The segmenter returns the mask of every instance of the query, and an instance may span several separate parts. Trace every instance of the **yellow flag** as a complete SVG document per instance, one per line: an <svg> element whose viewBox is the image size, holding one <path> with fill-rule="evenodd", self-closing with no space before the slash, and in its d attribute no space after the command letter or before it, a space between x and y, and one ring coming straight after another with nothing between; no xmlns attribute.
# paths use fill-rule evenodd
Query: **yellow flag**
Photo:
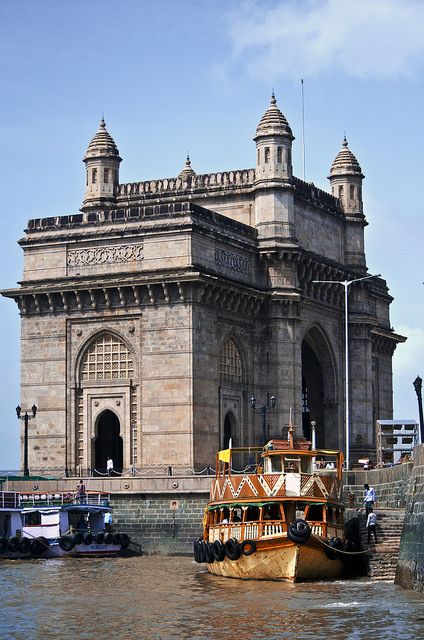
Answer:
<svg viewBox="0 0 424 640"><path fill-rule="evenodd" d="M221 461L228 463L230 462L231 449L225 449L227 450L222 450L218 452L218 459Z"/></svg>

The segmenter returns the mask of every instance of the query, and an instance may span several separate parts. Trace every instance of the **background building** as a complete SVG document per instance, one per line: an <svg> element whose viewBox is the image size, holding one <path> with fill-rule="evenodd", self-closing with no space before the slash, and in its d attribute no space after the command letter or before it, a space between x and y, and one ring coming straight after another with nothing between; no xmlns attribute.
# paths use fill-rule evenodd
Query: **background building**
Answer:
<svg viewBox="0 0 424 640"><path fill-rule="evenodd" d="M248 402L252 394L262 406L272 393L277 405L265 415L266 436L282 437L291 414L297 434L310 437L310 420L316 420L317 446L344 447L344 291L338 284L313 284L315 280L346 281L368 275L364 250L365 219L362 203L362 170L345 139L329 173L331 195L293 176L291 156L293 133L273 97L256 130L256 168L201 174L194 172L189 157L178 177L126 184L119 184L120 153L103 120L86 153L86 190L80 214L31 220L20 244L24 252L24 273L20 287L2 292L17 301L22 319L21 348L21 407L38 405L38 413L30 428L29 463L31 471L104 472L109 454L118 470L171 466L183 470L201 469L212 463L219 447L262 443L263 424ZM392 331L389 316L390 297L384 279L376 278L353 284L349 294L351 457L375 456L375 420L392 418L392 356L397 343L404 340Z"/></svg>

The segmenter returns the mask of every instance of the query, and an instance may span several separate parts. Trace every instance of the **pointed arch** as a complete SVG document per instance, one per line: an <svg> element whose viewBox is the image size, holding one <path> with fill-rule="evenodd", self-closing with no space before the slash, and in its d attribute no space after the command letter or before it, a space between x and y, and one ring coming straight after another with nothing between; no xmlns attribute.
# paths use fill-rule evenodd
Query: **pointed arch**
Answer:
<svg viewBox="0 0 424 640"><path fill-rule="evenodd" d="M316 423L316 442L318 447L325 447L342 448L342 430L339 422L338 383L334 353L326 333L319 324L314 324L305 333L302 342L302 412L303 430L305 437L310 438L310 423L313 419Z"/></svg>

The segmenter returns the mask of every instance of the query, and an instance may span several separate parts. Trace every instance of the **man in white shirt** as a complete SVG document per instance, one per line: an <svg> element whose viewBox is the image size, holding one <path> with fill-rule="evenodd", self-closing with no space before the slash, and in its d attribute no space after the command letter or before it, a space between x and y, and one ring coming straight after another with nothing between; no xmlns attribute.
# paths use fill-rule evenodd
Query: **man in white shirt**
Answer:
<svg viewBox="0 0 424 640"><path fill-rule="evenodd" d="M371 536L371 532L373 535L375 544L377 544L376 527L377 519L376 515L373 511L372 506L368 514L366 526L368 534L368 544L370 544Z"/></svg>
<svg viewBox="0 0 424 640"><path fill-rule="evenodd" d="M372 508L373 508L376 497L375 495L375 491L373 487L370 487L367 483L365 484L364 485L364 499L363 501L366 512L367 517L369 513Z"/></svg>
<svg viewBox="0 0 424 640"><path fill-rule="evenodd" d="M113 461L109 456L107 459L107 470L108 476L111 476L113 471Z"/></svg>

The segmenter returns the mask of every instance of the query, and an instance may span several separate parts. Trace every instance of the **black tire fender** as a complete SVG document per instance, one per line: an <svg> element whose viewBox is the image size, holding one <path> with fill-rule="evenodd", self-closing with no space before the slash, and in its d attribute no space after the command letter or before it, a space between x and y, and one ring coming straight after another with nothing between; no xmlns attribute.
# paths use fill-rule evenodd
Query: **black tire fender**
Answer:
<svg viewBox="0 0 424 640"><path fill-rule="evenodd" d="M88 546L92 544L93 540L93 537L91 533L86 533L84 536L84 544Z"/></svg>
<svg viewBox="0 0 424 640"><path fill-rule="evenodd" d="M10 538L8 542L8 547L9 551L13 553L19 551L19 543L20 541L18 537L14 536Z"/></svg>
<svg viewBox="0 0 424 640"><path fill-rule="evenodd" d="M239 559L241 555L241 551L240 546L238 542L235 538L230 538L225 544L225 549L226 555L230 560L234 561Z"/></svg>
<svg viewBox="0 0 424 640"><path fill-rule="evenodd" d="M96 540L96 544L103 544L105 541L105 537L103 532L98 532L96 535L95 542Z"/></svg>
<svg viewBox="0 0 424 640"><path fill-rule="evenodd" d="M207 542L205 544L205 552L206 562L209 563L213 563L215 560L214 546L213 543Z"/></svg>
<svg viewBox="0 0 424 640"><path fill-rule="evenodd" d="M224 559L226 554L225 550L225 546L223 544L220 540L217 540L213 543L215 560L221 563Z"/></svg>
<svg viewBox="0 0 424 640"><path fill-rule="evenodd" d="M30 553L30 548L31 542L30 538L24 537L23 536L20 540L19 545L19 551L24 554Z"/></svg>
<svg viewBox="0 0 424 640"><path fill-rule="evenodd" d="M82 533L78 532L76 533L75 533L73 537L74 543L76 545L82 544L84 541L84 537Z"/></svg>
<svg viewBox="0 0 424 640"><path fill-rule="evenodd" d="M113 544L113 534L109 532L104 534L104 540L105 544Z"/></svg>
<svg viewBox="0 0 424 640"><path fill-rule="evenodd" d="M4 554L8 549L8 542L6 538L2 537L0 539L0 554Z"/></svg>
<svg viewBox="0 0 424 640"><path fill-rule="evenodd" d="M30 550L32 554L32 555L37 556L44 554L47 550L49 545L48 540L44 537L40 537L33 539L30 544Z"/></svg>
<svg viewBox="0 0 424 640"><path fill-rule="evenodd" d="M122 541L121 534L118 532L117 532L113 534L113 544L121 546Z"/></svg>
<svg viewBox="0 0 424 640"><path fill-rule="evenodd" d="M311 534L311 529L309 525L304 519L298 519L293 522L289 524L287 534L288 538L297 544L302 544L306 542L309 538Z"/></svg>
<svg viewBox="0 0 424 640"><path fill-rule="evenodd" d="M121 546L124 550L126 548L130 545L131 541L129 534L123 533L121 535Z"/></svg>
<svg viewBox="0 0 424 640"><path fill-rule="evenodd" d="M75 542L73 536L68 535L64 535L60 537L59 541L59 545L63 551L70 551L74 548L75 544Z"/></svg>
<svg viewBox="0 0 424 640"><path fill-rule="evenodd" d="M246 539L240 543L240 547L241 553L242 555L249 556L253 554L256 550L256 545L255 541L248 539Z"/></svg>

